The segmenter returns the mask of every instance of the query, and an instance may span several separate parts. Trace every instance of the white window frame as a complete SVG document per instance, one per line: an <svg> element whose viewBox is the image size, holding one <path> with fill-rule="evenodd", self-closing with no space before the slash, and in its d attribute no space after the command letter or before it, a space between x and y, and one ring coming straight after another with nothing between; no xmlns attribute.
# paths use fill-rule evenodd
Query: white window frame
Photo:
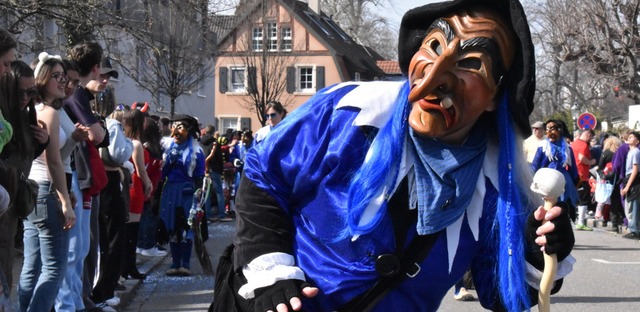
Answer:
<svg viewBox="0 0 640 312"><path fill-rule="evenodd" d="M276 22L267 22L265 27L267 46L268 51L275 52L273 51L278 51L278 27Z"/></svg>
<svg viewBox="0 0 640 312"><path fill-rule="evenodd" d="M258 26L254 26L252 30L252 43L251 50L255 52L260 52L263 50L264 46L264 30L263 28Z"/></svg>
<svg viewBox="0 0 640 312"><path fill-rule="evenodd" d="M228 80L229 92L239 94L247 94L247 67L242 65L234 65L229 67L228 73L229 71ZM243 71L243 76L242 88L236 87L241 84L238 82L234 82L234 71Z"/></svg>
<svg viewBox="0 0 640 312"><path fill-rule="evenodd" d="M280 33L281 37L280 46L281 51L287 52L291 52L292 50L292 27L288 26L281 26L280 29Z"/></svg>
<svg viewBox="0 0 640 312"><path fill-rule="evenodd" d="M224 133L227 129L230 129L239 130L241 125L241 120L242 116L238 115L219 115L218 118L219 119L218 128L220 131L220 133Z"/></svg>
<svg viewBox="0 0 640 312"><path fill-rule="evenodd" d="M316 65L311 65L300 64L296 66L296 92L304 94L312 94L316 92ZM310 78L310 82L304 82L309 84L309 86L302 87L303 80L306 80L306 78ZM302 72L308 70L312 70L310 73Z"/></svg>

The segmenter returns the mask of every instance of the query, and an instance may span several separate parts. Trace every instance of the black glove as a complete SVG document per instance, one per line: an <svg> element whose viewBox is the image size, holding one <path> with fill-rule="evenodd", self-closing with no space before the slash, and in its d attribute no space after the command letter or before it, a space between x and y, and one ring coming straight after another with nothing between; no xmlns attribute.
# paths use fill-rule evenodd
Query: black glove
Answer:
<svg viewBox="0 0 640 312"><path fill-rule="evenodd" d="M562 208L562 213L556 218L550 221L556 226L554 231L545 235L547 242L545 248L546 254L557 254L557 258L559 262L565 259L570 253L573 248L575 241L572 226L568 214L568 205L564 202L559 202L555 205ZM537 228L542 225L542 221L535 220L533 212L529 216L527 222L526 237L528 245L525 255L527 261L537 269L543 272L544 266L544 261L540 246L535 243L535 239L539 236L536 233Z"/></svg>
<svg viewBox="0 0 640 312"><path fill-rule="evenodd" d="M296 297L302 299L303 297L301 290L305 287L311 286L307 282L300 280L281 280L270 286L260 288L255 290L255 312L264 312L269 310L276 311L276 306L281 303L285 303L290 311L294 311L293 310L289 302L291 298Z"/></svg>

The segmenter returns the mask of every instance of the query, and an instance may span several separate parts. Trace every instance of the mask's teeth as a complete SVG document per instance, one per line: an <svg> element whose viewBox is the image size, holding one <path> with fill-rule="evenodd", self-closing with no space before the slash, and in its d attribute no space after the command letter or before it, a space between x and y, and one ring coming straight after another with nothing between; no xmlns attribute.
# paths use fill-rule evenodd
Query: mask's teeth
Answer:
<svg viewBox="0 0 640 312"><path fill-rule="evenodd" d="M448 109L452 107L453 103L451 98L450 97L446 97L441 100L441 107Z"/></svg>

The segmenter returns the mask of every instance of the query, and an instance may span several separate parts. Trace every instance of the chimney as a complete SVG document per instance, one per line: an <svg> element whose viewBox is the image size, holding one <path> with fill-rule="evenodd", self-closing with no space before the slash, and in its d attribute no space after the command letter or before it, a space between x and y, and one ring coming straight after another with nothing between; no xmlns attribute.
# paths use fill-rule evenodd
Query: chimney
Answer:
<svg viewBox="0 0 640 312"><path fill-rule="evenodd" d="M320 5L320 1L322 0L308 0L308 4L309 8L317 14L319 15L321 14Z"/></svg>

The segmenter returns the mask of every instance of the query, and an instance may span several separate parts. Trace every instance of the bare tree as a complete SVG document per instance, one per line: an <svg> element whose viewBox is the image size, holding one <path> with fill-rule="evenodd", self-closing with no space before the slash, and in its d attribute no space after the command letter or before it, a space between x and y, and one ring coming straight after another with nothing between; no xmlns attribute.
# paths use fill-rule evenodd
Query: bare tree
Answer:
<svg viewBox="0 0 640 312"><path fill-rule="evenodd" d="M255 113L260 123L264 126L267 122L264 116L268 102L277 101L286 107L293 101L294 97L291 93L287 92L287 85L293 82L287 80L287 72L299 59L298 53L291 52L302 50L302 46L295 46L283 47L283 42L273 41L269 38L269 32L276 29L265 24L262 27L262 41L257 45L252 41L253 37L247 36L237 44L237 52L232 57L235 64L244 64L246 77L240 77L240 81L246 78L247 84L247 96L239 98L239 104L244 108ZM254 26L250 21L237 29L243 29L250 34ZM260 4L263 21L267 16L268 5ZM232 75L237 74L242 75L243 72L228 73Z"/></svg>
<svg viewBox="0 0 640 312"><path fill-rule="evenodd" d="M638 103L638 95L640 90L637 57L639 52L638 17L640 0L618 0L614 1L598 0L537 0L529 3L530 22L538 50L537 57L538 86L537 101L541 110L538 114L547 115L559 109L569 110L572 105L577 105L580 111L588 110L605 118L616 118L624 114L627 104Z"/></svg>
<svg viewBox="0 0 640 312"><path fill-rule="evenodd" d="M380 8L388 0L322 0L322 11L329 16L350 36L359 44L372 48L381 55L387 59L397 59L397 32L389 26L389 22L387 18L374 12L374 7Z"/></svg>

